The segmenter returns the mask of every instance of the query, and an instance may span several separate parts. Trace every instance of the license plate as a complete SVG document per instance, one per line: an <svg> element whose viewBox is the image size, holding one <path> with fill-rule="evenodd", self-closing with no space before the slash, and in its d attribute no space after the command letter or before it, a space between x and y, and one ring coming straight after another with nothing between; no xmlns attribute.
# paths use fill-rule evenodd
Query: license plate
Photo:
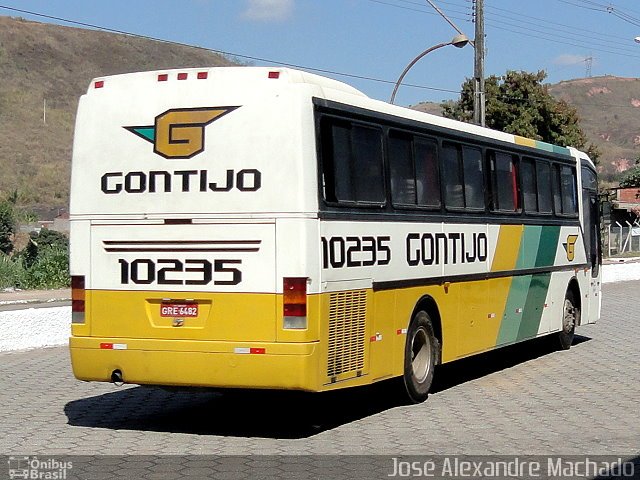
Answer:
<svg viewBox="0 0 640 480"><path fill-rule="evenodd" d="M165 304L161 304L160 311L161 317L173 317L190 318L198 316L198 303L181 304L167 303Z"/></svg>

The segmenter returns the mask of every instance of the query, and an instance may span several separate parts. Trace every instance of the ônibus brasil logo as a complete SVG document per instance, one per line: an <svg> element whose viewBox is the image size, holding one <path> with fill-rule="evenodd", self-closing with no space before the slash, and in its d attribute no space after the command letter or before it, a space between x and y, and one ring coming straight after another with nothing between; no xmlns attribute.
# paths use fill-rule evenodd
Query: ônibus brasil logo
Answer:
<svg viewBox="0 0 640 480"><path fill-rule="evenodd" d="M124 128L154 145L154 152L168 159L188 159L200 153L204 150L205 127L216 120L239 107L238 106L224 107L187 108L170 109L155 117L154 125L140 126L125 126Z"/></svg>

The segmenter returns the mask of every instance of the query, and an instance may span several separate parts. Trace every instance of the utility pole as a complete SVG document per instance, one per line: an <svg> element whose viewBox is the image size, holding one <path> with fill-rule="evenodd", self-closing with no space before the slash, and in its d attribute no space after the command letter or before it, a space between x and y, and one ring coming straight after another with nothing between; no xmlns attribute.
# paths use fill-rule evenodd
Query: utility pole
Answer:
<svg viewBox="0 0 640 480"><path fill-rule="evenodd" d="M474 122L482 126L486 126L485 117L485 85L484 62L484 55L485 51L484 42L484 0L474 0L475 6L475 36L474 47L475 51L474 74Z"/></svg>

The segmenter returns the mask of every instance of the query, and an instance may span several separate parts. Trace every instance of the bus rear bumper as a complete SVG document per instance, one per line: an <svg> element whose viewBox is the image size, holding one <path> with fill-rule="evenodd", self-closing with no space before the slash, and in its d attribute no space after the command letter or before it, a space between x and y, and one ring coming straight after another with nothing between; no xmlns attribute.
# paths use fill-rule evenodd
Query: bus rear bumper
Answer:
<svg viewBox="0 0 640 480"><path fill-rule="evenodd" d="M319 351L318 343L293 343L237 342L112 338L82 337L71 337L69 343L73 373L78 380L110 382L114 371L119 370L125 383L151 385L232 388L266 388L317 391L321 388L317 374Z"/></svg>

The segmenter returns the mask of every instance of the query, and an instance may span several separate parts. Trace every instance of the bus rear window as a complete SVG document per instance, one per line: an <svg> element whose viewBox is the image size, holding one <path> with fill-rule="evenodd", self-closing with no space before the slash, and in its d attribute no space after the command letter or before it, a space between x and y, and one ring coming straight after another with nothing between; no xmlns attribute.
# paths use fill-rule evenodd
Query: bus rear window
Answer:
<svg viewBox="0 0 640 480"><path fill-rule="evenodd" d="M382 205L385 201L384 179L383 172L382 130L345 121L324 117L321 128L321 134L324 198L330 202L370 205Z"/></svg>

